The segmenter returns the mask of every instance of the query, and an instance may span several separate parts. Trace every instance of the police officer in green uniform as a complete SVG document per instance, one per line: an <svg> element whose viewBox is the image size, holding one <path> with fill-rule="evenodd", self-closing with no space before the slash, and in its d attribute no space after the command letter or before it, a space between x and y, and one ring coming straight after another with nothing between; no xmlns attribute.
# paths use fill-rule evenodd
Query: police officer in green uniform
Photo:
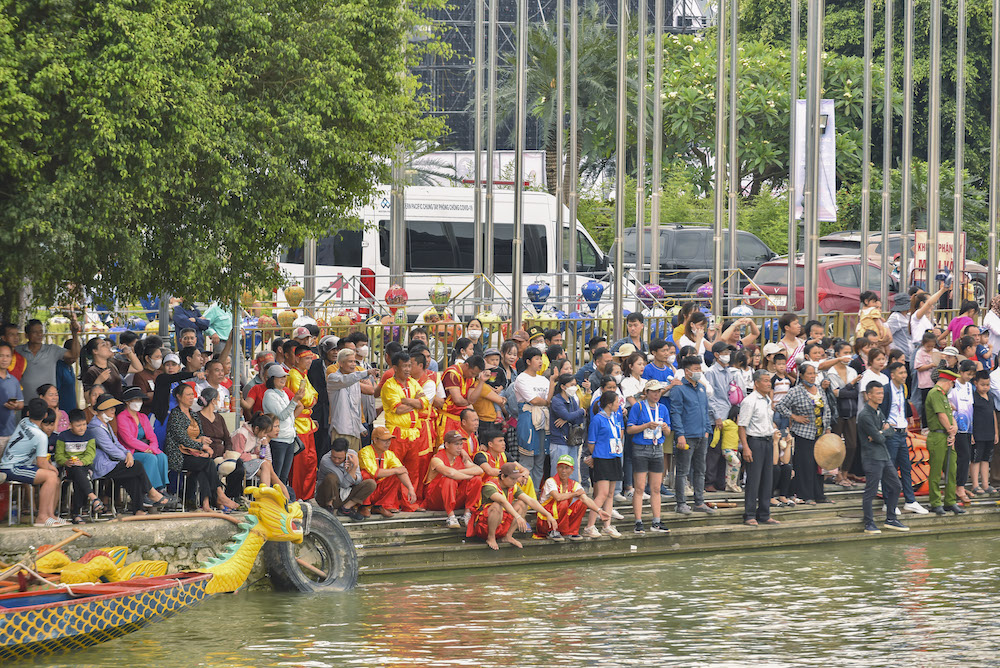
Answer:
<svg viewBox="0 0 1000 668"><path fill-rule="evenodd" d="M959 374L949 369L942 369L936 383L927 394L925 404L929 433L927 439L927 447L930 458L930 468L928 481L930 509L938 515L945 515L948 510L958 515L967 512L957 505L956 486L957 456L955 448L955 436L957 432L957 425L947 396ZM944 506L939 486L943 468L946 472Z"/></svg>

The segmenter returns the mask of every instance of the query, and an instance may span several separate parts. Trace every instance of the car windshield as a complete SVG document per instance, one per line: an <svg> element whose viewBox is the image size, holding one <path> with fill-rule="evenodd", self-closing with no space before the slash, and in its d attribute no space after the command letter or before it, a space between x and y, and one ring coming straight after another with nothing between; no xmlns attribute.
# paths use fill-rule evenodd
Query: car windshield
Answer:
<svg viewBox="0 0 1000 668"><path fill-rule="evenodd" d="M784 264L762 265L753 278L753 282L760 286L781 287L787 287L787 265ZM800 287L804 285L804 267L796 266L796 286Z"/></svg>

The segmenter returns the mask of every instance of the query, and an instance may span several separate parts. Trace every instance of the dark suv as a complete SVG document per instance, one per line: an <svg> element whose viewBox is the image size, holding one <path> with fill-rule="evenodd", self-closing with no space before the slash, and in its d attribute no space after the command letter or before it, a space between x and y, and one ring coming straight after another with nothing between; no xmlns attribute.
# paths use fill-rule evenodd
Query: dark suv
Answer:
<svg viewBox="0 0 1000 668"><path fill-rule="evenodd" d="M693 293L703 284L710 281L713 262L713 229L702 225L673 224L660 226L660 284L667 292L682 293ZM737 246L737 259L739 268L748 276L752 277L762 264L778 256L768 246L750 232L738 231ZM634 268L636 263L636 227L625 229L624 244L624 260L627 268ZM650 267L651 229L645 228L645 266ZM729 269L728 230L723 231L723 267ZM740 290L747 283L741 275L739 284ZM609 255L614 258L614 247Z"/></svg>

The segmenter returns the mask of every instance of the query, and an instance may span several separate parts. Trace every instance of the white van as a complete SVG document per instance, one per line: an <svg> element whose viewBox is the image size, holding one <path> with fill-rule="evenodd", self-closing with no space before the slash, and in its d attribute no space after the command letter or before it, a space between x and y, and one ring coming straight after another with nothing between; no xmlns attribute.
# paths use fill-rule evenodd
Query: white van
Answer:
<svg viewBox="0 0 1000 668"><path fill-rule="evenodd" d="M408 187L405 194L406 226L405 287L410 299L409 314L415 315L428 306L427 291L441 280L451 287L453 297L473 281L473 219L474 189L461 187ZM390 285L389 272L390 193L388 186L383 186L373 205L357 212L364 225L363 229L341 231L332 236L317 240L316 287L318 294L333 283L332 294L336 295L348 278L359 276L362 284L381 301ZM524 192L524 287L541 277L554 287L557 276L566 286L568 266L556 267L554 242L556 199L545 192ZM514 195L512 190L495 190L496 213L494 250L496 282L506 296L510 292L511 276ZM577 273L604 278L609 268L608 259L583 227L577 226ZM300 284L304 274L302 246L285 250L281 257L281 268ZM568 209L564 207L564 248L569 239ZM586 281L587 277L578 277L578 286ZM342 296L350 299L350 290Z"/></svg>

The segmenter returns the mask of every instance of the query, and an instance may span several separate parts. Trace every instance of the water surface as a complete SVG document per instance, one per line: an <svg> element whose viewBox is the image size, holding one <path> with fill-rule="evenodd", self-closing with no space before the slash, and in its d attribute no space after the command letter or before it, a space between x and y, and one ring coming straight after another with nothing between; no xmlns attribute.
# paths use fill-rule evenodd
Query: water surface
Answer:
<svg viewBox="0 0 1000 668"><path fill-rule="evenodd" d="M843 545L683 558L489 570L448 571L366 584L347 594L314 596L250 593L215 597L195 609L104 646L39 662L39 666L154 666L161 668L197 666L592 666L748 666L971 666L998 665L997 620L1000 616L1000 537L979 536L917 541L873 540Z"/></svg>

